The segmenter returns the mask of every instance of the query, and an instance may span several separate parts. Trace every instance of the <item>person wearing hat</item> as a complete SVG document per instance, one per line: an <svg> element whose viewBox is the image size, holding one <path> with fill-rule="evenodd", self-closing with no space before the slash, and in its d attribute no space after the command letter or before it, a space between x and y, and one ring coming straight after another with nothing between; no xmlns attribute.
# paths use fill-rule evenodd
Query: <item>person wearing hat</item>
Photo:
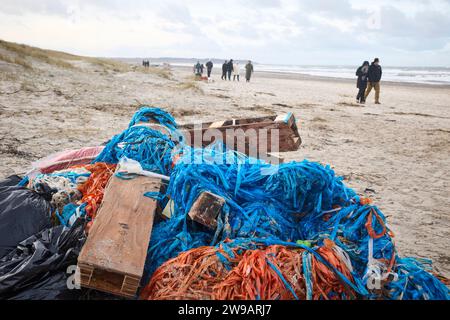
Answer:
<svg viewBox="0 0 450 320"><path fill-rule="evenodd" d="M359 90L356 98L358 103L364 104L365 102L365 94L367 86L368 80L369 61L364 61L363 65L358 68L356 72L357 80L357 87Z"/></svg>
<svg viewBox="0 0 450 320"><path fill-rule="evenodd" d="M381 104L379 100L380 94L380 83L382 75L382 69L380 65L379 64L379 59L377 58L376 57L370 66L368 72L368 86L365 94L365 98L367 98L373 87L375 91L375 104Z"/></svg>

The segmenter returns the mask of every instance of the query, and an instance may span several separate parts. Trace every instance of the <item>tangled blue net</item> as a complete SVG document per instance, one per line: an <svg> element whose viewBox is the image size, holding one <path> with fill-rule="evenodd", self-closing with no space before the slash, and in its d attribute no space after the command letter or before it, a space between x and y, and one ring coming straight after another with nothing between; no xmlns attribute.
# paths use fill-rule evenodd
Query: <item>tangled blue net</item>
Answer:
<svg viewBox="0 0 450 320"><path fill-rule="evenodd" d="M349 256L358 288L354 289L362 298L375 299L449 299L449 289L432 274L431 262L427 260L398 257L384 214L375 206L365 204L355 192L346 186L330 167L307 160L273 165L264 162L227 149L218 143L206 148L194 148L184 145L172 116L160 109L145 107L136 113L126 130L112 139L95 161L117 163L124 156L139 162L144 169L170 176L170 182L164 194L148 195L155 198L173 201L173 211L170 219L156 222L153 228L145 270L147 279L164 262L184 251L201 246L227 245L225 240L230 239L247 243L255 243L295 245L298 240L308 240L314 245L307 250L314 252L314 246L322 245L325 238L333 241ZM187 215L195 200L203 191L209 191L225 199L226 203L218 217L216 230L211 230L190 220ZM155 122L164 127L167 134L146 124ZM371 279L380 280L371 287Z"/></svg>

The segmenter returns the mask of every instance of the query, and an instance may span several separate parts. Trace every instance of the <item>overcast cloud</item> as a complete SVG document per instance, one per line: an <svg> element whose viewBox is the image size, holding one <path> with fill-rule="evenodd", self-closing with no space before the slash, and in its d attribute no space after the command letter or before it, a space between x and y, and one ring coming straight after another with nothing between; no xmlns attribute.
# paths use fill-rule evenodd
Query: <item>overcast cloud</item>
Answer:
<svg viewBox="0 0 450 320"><path fill-rule="evenodd" d="M379 0L375 1L345 0L199 0L187 1L169 0L163 1L141 0L0 0L0 38L11 41L86 55L120 57L182 57L251 59L263 63L294 64L333 64L354 65L379 55L384 65L439 66L450 66L450 0Z"/></svg>

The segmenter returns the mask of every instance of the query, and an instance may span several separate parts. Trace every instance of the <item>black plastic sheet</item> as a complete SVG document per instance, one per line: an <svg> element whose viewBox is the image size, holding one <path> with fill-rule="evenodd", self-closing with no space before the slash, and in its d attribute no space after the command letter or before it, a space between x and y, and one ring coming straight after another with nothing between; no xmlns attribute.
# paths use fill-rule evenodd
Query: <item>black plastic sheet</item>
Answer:
<svg viewBox="0 0 450 320"><path fill-rule="evenodd" d="M79 218L71 228L67 228L60 226L49 228L27 239L19 244L16 249L11 252L0 260L0 299L76 299L81 294L81 290L69 289L67 285L67 267L76 265L79 252L86 238L84 231L84 220Z"/></svg>
<svg viewBox="0 0 450 320"><path fill-rule="evenodd" d="M16 180L7 180L1 181L4 186L0 187L0 259L7 254L17 246L20 242L45 229L51 227L51 204L40 195L33 191L23 187L17 186L7 186Z"/></svg>
<svg viewBox="0 0 450 320"><path fill-rule="evenodd" d="M5 179L0 181L0 187L17 186L21 181L22 179L23 178L17 175L13 175L13 176L8 177Z"/></svg>

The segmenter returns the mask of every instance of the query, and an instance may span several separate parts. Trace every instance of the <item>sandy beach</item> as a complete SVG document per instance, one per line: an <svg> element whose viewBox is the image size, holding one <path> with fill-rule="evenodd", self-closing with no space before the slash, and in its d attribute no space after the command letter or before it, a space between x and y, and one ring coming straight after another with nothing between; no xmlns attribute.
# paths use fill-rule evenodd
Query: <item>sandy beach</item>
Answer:
<svg viewBox="0 0 450 320"><path fill-rule="evenodd" d="M212 83L193 81L191 69L178 67L158 72L129 71L75 59L70 62L74 69L36 62L32 70L0 60L0 178L28 171L32 162L57 151L101 144L126 127L130 118L142 103L170 110L180 124L202 120L207 121L292 112L296 117L303 143L298 151L280 154L287 161L308 159L331 165L339 175L344 176L345 182L359 193L371 197L387 217L401 254L432 258L437 270L450 278L449 240L450 236L450 178L447 172L450 165L450 87L387 83L381 83L381 105L375 105L373 92L364 107L355 103L356 90L355 81L319 78L306 76L256 72L251 83L228 81L220 80L219 67L214 68Z"/></svg>

